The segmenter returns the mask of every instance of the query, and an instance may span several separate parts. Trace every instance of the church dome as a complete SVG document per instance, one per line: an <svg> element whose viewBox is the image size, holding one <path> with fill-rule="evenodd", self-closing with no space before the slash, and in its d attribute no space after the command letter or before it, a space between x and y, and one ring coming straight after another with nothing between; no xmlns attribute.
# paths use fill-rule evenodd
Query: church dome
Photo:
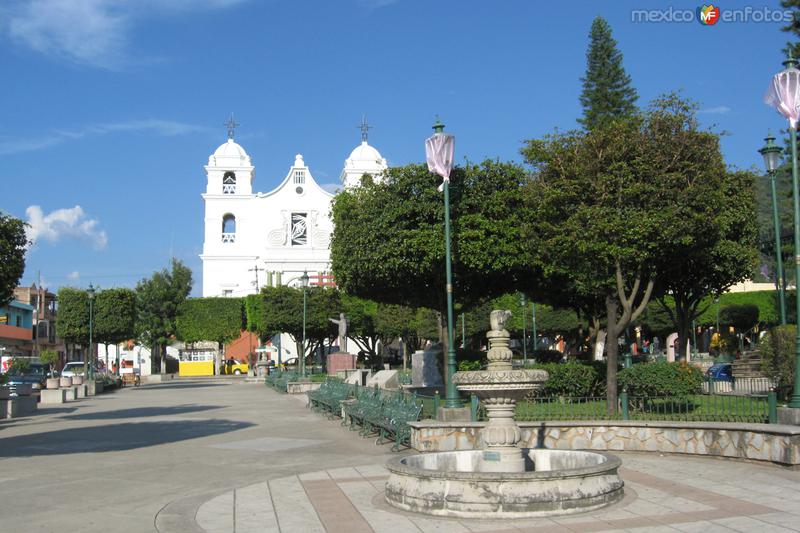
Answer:
<svg viewBox="0 0 800 533"><path fill-rule="evenodd" d="M379 162L384 159L378 151L378 150L368 144L367 141L362 141L360 145L355 148L351 153L348 159L351 162Z"/></svg>
<svg viewBox="0 0 800 533"><path fill-rule="evenodd" d="M229 138L226 142L219 146L209 158L209 166L216 167L243 167L251 166L251 159L242 146L235 142L233 139Z"/></svg>
<svg viewBox="0 0 800 533"><path fill-rule="evenodd" d="M216 157L247 157L247 154L243 148L232 139L228 139L228 140L217 148L213 155Z"/></svg>

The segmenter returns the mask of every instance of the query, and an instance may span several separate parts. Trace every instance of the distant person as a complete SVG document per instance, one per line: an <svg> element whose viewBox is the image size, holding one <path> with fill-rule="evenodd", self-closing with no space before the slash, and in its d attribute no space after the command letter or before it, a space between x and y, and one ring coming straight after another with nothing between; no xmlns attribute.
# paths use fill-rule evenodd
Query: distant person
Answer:
<svg viewBox="0 0 800 533"><path fill-rule="evenodd" d="M652 344L652 348L653 354L658 354L660 351L660 341L659 339L656 335L653 339Z"/></svg>

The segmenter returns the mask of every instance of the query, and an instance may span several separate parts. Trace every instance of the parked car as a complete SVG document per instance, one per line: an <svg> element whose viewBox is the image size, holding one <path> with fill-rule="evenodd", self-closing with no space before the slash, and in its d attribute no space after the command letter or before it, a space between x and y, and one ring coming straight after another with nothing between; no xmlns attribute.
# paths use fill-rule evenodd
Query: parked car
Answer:
<svg viewBox="0 0 800 533"><path fill-rule="evenodd" d="M709 379L713 379L715 381L724 381L729 382L733 381L732 370L732 365L728 363L718 363L713 365L706 371L706 375Z"/></svg>
<svg viewBox="0 0 800 533"><path fill-rule="evenodd" d="M16 386L20 384L30 384L33 390L37 391L45 388L45 383L48 376L49 367L38 363L30 363L29 367L25 370L21 372L9 372L7 384L9 385L12 395L16 390Z"/></svg>
<svg viewBox="0 0 800 533"><path fill-rule="evenodd" d="M222 362L222 374L232 375L236 375L247 374L249 367L248 363L244 363L234 360L236 359L229 359Z"/></svg>
<svg viewBox="0 0 800 533"><path fill-rule="evenodd" d="M84 363L79 361L74 361L72 362L68 362L63 368L60 375L63 377L67 377L82 376L84 372ZM96 374L98 369L92 365L91 371Z"/></svg>

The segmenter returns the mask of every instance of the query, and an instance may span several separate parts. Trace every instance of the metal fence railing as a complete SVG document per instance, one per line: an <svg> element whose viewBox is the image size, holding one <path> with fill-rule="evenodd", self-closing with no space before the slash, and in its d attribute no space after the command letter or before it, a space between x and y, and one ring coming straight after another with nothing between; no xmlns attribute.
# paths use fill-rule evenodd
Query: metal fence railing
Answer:
<svg viewBox="0 0 800 533"><path fill-rule="evenodd" d="M605 397L573 397L531 398L518 402L516 410L516 420L524 421L621 420L664 421L698 421L754 423L775 423L777 419L777 398L774 390L762 395L748 395L698 394L679 397L644 397L630 396L623 391L619 396L619 402L616 410L609 412L607 401ZM478 418L483 418L480 410Z"/></svg>
<svg viewBox="0 0 800 533"><path fill-rule="evenodd" d="M756 395L761 396L766 395L777 386L776 382L772 379L764 377L743 377L726 380L717 380L709 378L705 379L702 386L702 392L705 394L717 395L715 394L730 395Z"/></svg>

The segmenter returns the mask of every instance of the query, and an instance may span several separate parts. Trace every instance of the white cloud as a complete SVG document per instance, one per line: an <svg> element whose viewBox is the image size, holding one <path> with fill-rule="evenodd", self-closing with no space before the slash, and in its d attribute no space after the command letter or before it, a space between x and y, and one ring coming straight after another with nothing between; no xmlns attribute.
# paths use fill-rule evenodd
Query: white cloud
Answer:
<svg viewBox="0 0 800 533"><path fill-rule="evenodd" d="M145 119L122 122L92 125L76 130L56 130L34 138L22 139L0 140L0 155L6 155L40 150L61 144L67 141L81 139L88 136L97 136L118 133L129 133L146 132L164 136L173 136L208 131L207 127L172 121L153 119Z"/></svg>
<svg viewBox="0 0 800 533"><path fill-rule="evenodd" d="M80 278L80 273L77 271L72 271L74 272L70 272L67 276L67 279L71 281L78 281Z"/></svg>
<svg viewBox="0 0 800 533"><path fill-rule="evenodd" d="M12 41L41 53L58 57L79 64L109 69L119 69L126 61L126 54L133 29L143 19L164 14L227 8L247 0L12 0L3 7L3 30Z"/></svg>
<svg viewBox="0 0 800 533"><path fill-rule="evenodd" d="M89 218L80 206L68 208L57 209L45 215L40 206L32 205L25 210L28 220L27 237L36 244L43 240L52 243L58 242L62 237L69 238L75 238L89 242L95 250L105 249L108 240L105 230L100 229L98 220Z"/></svg>
<svg viewBox="0 0 800 533"><path fill-rule="evenodd" d="M698 114L725 114L731 111L731 108L723 105L717 107L706 108L699 111L698 110Z"/></svg>

